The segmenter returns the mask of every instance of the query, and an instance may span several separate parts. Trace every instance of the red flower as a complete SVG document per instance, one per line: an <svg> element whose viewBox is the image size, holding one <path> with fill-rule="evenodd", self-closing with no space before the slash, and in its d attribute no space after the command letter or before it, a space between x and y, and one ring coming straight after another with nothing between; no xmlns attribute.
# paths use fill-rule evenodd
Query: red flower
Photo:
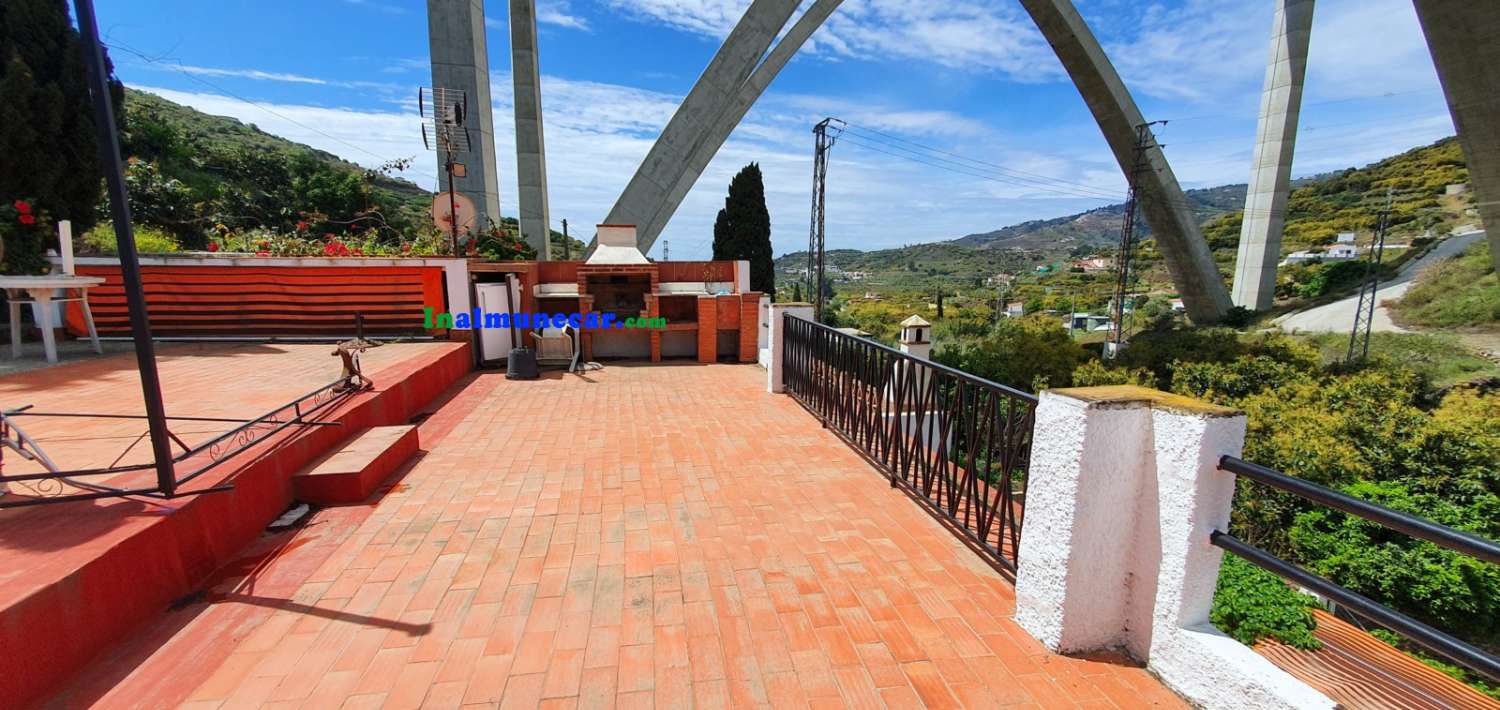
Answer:
<svg viewBox="0 0 1500 710"><path fill-rule="evenodd" d="M218 243L214 242L209 242L206 247L207 251L212 252L216 252L220 249Z"/></svg>
<svg viewBox="0 0 1500 710"><path fill-rule="evenodd" d="M269 241L263 240L258 243L258 247L263 250L268 249L269 247Z"/></svg>
<svg viewBox="0 0 1500 710"><path fill-rule="evenodd" d="M18 217L20 224L30 225L35 223L35 217L30 214L23 213Z"/></svg>
<svg viewBox="0 0 1500 710"><path fill-rule="evenodd" d="M363 256L362 250L360 248L356 248L351 252L355 256Z"/></svg>
<svg viewBox="0 0 1500 710"><path fill-rule="evenodd" d="M257 250L256 255L260 257L265 257L270 255L268 251L261 250L263 251L258 251Z"/></svg>
<svg viewBox="0 0 1500 710"><path fill-rule="evenodd" d="M296 229L300 232L304 232L308 230L309 226L308 222L304 220L299 220L296 225Z"/></svg>
<svg viewBox="0 0 1500 710"><path fill-rule="evenodd" d="M21 214L29 214L32 208L28 203L22 200L17 200L13 203L13 207Z"/></svg>

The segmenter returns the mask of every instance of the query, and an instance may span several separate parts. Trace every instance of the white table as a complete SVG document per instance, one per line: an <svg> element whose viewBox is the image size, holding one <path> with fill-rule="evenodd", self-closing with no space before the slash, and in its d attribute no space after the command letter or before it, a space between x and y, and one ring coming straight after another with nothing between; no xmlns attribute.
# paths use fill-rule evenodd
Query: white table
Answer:
<svg viewBox="0 0 1500 710"><path fill-rule="evenodd" d="M42 332L46 359L50 364L58 361L53 328L62 324L54 324L52 304L74 301L80 302L93 348L96 353L103 354L87 299L87 289L103 283L104 279L100 277L55 274L35 276L0 275L0 288L6 292L9 305L9 320L13 358L21 357L21 305L27 303L35 304L38 320L38 325ZM64 295L60 297L54 295L55 290L64 290ZM68 295L68 291L76 291L78 295Z"/></svg>

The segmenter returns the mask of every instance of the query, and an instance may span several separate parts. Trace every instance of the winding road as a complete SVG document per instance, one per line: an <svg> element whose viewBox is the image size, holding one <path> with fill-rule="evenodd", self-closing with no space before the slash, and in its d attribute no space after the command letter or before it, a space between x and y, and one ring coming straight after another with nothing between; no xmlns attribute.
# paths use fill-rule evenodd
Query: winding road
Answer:
<svg viewBox="0 0 1500 710"><path fill-rule="evenodd" d="M1434 247L1428 254L1404 266L1391 281L1381 283L1377 293L1377 305L1372 324L1372 330L1378 332L1407 332L1392 321L1384 302L1398 299L1405 293L1418 273L1427 267L1457 255L1484 236L1483 229L1454 234ZM1273 323L1288 332L1346 332L1352 327L1359 298L1356 294L1343 299L1279 317Z"/></svg>

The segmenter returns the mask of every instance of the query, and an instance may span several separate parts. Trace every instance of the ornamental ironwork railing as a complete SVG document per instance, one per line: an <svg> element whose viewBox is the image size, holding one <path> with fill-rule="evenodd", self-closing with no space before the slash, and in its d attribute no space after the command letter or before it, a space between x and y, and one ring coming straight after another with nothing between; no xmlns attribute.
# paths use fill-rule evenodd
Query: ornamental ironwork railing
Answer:
<svg viewBox="0 0 1500 710"><path fill-rule="evenodd" d="M1324 596L1356 615L1375 623L1438 655L1496 681L1500 681L1500 657L1408 616L1271 554L1222 531L1215 530L1209 535L1211 543L1314 593ZM1492 564L1500 564L1500 543L1354 497L1296 477L1234 457L1226 456L1219 461L1219 469L1286 492L1312 502L1335 509L1397 532L1428 541L1446 549Z"/></svg>
<svg viewBox="0 0 1500 710"><path fill-rule="evenodd" d="M892 487L900 487L1012 573L1016 568L1036 400L1034 396L800 317L784 316L783 374L787 392L886 474Z"/></svg>
<svg viewBox="0 0 1500 710"><path fill-rule="evenodd" d="M290 427L342 426L339 422L321 420L333 407L371 386L362 375L355 371L251 419L186 416L165 416L165 420L205 423L232 423L238 425L194 446L169 431L170 438L182 450L171 458L173 463L191 466L191 471L169 480L170 485L115 485L100 477L147 471L155 466L155 461L130 464L119 463L147 434L135 437L108 467L62 470L50 459L41 446L20 427L17 420L21 417L142 420L145 415L69 412L35 412L30 405L0 411L0 484L15 484L8 495L0 495L0 509L63 502L130 496L169 498L233 489L229 483L185 492L178 488L213 470L225 462ZM4 448L44 468L40 473L3 474Z"/></svg>

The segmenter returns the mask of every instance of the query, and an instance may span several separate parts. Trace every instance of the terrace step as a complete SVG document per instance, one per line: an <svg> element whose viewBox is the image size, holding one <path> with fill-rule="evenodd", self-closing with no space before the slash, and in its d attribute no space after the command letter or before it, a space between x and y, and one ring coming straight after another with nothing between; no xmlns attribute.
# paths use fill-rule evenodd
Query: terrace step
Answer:
<svg viewBox="0 0 1500 710"><path fill-rule="evenodd" d="M373 426L356 435L310 468L295 475L292 480L295 499L318 504L356 503L367 499L373 491L418 450L418 431L415 425Z"/></svg>

